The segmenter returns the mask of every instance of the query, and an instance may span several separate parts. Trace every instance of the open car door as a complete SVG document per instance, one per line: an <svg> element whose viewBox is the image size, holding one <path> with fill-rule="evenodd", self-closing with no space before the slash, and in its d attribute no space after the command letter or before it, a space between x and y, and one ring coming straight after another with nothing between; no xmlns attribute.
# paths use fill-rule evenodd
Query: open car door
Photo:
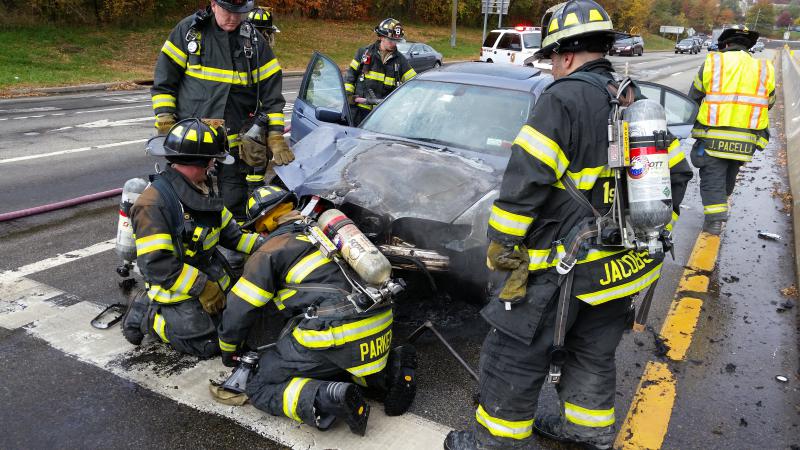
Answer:
<svg viewBox="0 0 800 450"><path fill-rule="evenodd" d="M680 139L684 139L690 136L699 107L689 97L674 89L656 83L644 81L636 81L636 84L640 89L643 95L649 99L657 101L665 108L668 128L671 133Z"/></svg>
<svg viewBox="0 0 800 450"><path fill-rule="evenodd" d="M321 126L334 126L338 125L351 126L352 121L340 69L331 59L320 53L315 51L306 69L297 98L295 100L291 122L290 142L292 146L312 131Z"/></svg>

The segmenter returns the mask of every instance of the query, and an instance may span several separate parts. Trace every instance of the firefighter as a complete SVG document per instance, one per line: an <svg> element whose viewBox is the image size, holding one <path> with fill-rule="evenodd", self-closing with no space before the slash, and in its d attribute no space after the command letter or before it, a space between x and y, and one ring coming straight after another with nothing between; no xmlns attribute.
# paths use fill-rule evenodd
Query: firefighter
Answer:
<svg viewBox="0 0 800 450"><path fill-rule="evenodd" d="M595 222L592 208L607 214L614 199L613 173L608 166L608 120L611 109L607 85L615 79L611 63L604 56L614 42L615 34L608 13L593 0L570 0L547 11L542 20L543 42L537 57L551 58L555 81L539 97L528 120L516 137L498 196L491 209L488 231L490 241L486 261L497 281L482 315L491 327L481 349L479 400L473 430L449 432L444 444L444 449L508 449L533 447L533 432L547 439L584 444L586 448L611 448L615 435L615 349L632 318L632 295L654 283L659 276L663 257L651 257L648 253L617 247L602 247L589 240L575 241L580 224ZM669 147L674 221L692 172L676 140ZM535 416L541 386L546 378L557 384L561 410L556 414ZM577 263L564 276L557 271L575 242L584 242L578 249ZM563 346L554 347L556 330L565 337ZM558 314L561 294L569 314ZM575 197L567 191L567 184L576 187ZM634 89L623 96L632 98L638 94Z"/></svg>
<svg viewBox="0 0 800 450"><path fill-rule="evenodd" d="M148 153L154 156L165 156L169 164L167 169L156 175L131 208L131 219L136 241L137 263L146 283L146 291L136 297L123 321L123 335L132 344L139 345L146 334L150 334L180 352L206 358L220 354L215 327L226 300L225 293L233 283L223 260L216 250L218 245L247 254L251 253L263 238L254 233L243 233L224 204L208 174L214 172L217 161L234 162L226 150L226 138L222 128L215 128L197 119L185 119L172 126L166 136L153 137L148 143Z"/></svg>
<svg viewBox="0 0 800 450"><path fill-rule="evenodd" d="M357 51L344 77L345 88L352 111L355 127L359 124L369 113L375 105L388 95L399 85L414 77L416 73L403 54L397 52L396 44L404 39L404 30L402 24L395 19L387 18L379 23L374 30L378 37L376 42Z"/></svg>
<svg viewBox="0 0 800 450"><path fill-rule="evenodd" d="M739 169L744 163L751 161L756 150L763 150L769 139L769 122L768 111L775 103L775 75L772 61L755 59L748 51L757 41L759 34L744 27L734 26L723 31L718 38L720 52L710 52L701 66L688 94L700 107L692 134L696 139L691 155L692 163L699 169L701 198L704 206L704 231L716 235L720 234L728 217L728 197L732 194Z"/></svg>
<svg viewBox="0 0 800 450"><path fill-rule="evenodd" d="M360 386L377 398L383 400L386 414L391 416L403 414L413 401L416 390L416 352L412 346L406 345L391 349L393 313L391 303L360 314L347 297L351 292L351 286L340 267L324 256L303 232L305 225L299 212L294 209L297 199L293 194L275 185L257 189L248 201L250 221L246 225L268 236L266 242L247 261L243 275L230 292L227 306L219 326L219 345L222 351L222 361L227 366L235 366L235 356L243 351L248 331L261 309L271 300L289 320L275 346L260 352L258 371L247 383L246 395L254 406L271 414L284 416L326 431L337 418L344 419L354 433L364 435L370 407L365 401Z"/></svg>
<svg viewBox="0 0 800 450"><path fill-rule="evenodd" d="M221 167L219 176L220 188L225 205L238 221L245 221L245 204L249 191L263 185L269 154L276 165L283 165L292 161L294 156L282 136L284 129L284 98L282 94L282 72L279 63L265 39L244 19L254 6L253 0L211 0L209 7L183 19L171 32L158 57L151 92L158 134L165 134L177 120L193 117L223 121L235 163Z"/></svg>
<svg viewBox="0 0 800 450"><path fill-rule="evenodd" d="M275 43L275 34L281 32L273 23L273 15L272 8L263 8L259 7L252 10L248 15L248 19L256 29L266 37L270 47L274 47Z"/></svg>

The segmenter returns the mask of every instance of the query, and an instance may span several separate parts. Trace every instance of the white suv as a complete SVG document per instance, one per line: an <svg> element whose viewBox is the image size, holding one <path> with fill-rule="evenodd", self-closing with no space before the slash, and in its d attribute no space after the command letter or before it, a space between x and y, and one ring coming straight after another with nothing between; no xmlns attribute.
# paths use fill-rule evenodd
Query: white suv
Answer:
<svg viewBox="0 0 800 450"><path fill-rule="evenodd" d="M518 26L511 28L505 28L493 30L488 34L482 46L480 56L480 60L486 62L511 64L520 66L525 65L525 60L532 56L541 46L541 27L530 27Z"/></svg>

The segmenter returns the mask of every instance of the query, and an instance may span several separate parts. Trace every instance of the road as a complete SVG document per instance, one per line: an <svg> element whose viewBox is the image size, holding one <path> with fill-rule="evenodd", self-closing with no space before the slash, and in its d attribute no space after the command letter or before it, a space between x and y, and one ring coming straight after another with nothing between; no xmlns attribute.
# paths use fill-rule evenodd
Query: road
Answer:
<svg viewBox="0 0 800 450"><path fill-rule="evenodd" d="M207 379L224 373L218 361L200 362L149 346L135 350L121 339L117 328L99 332L88 327L88 320L104 305L122 300L114 270L119 262L112 249L116 223L116 198L0 224L0 384L0 398L6 406L0 414L6 430L0 437L1 448L83 448L91 446L133 447L144 444L183 448L279 448L283 444L296 448L428 448L450 429L467 426L473 414L476 385L430 336L420 341L419 393L410 415L389 419L374 407L367 439L355 439L340 427L323 434L252 409L215 405L207 395ZM794 284L791 223L776 193L788 192L785 167L781 162L781 115L772 113L774 141L743 172L733 202L733 214L720 247L717 267L697 272L707 277L708 290L685 287L703 218L696 178L691 182L675 233L675 260L666 262L649 323L655 332L676 322L676 313L694 304L696 325L669 341L672 350L666 356L651 332L626 335L618 351L617 421L623 430L619 443L630 448L787 448L800 444L796 308L780 312L781 290ZM153 132L148 91L138 90L4 100L0 102L0 214L120 187L126 179L151 173L155 161L144 156L143 143ZM451 298L426 299L422 296L399 305L394 336L405 336L429 316L474 367L486 328L475 307ZM611 57L618 71L686 92L705 54L646 53L640 58ZM283 86L288 108L296 95L300 78L287 78ZM555 409L555 390L545 386L540 410ZM756 238L759 228L780 234L782 241L767 241ZM691 338L682 357L673 354L687 335ZM702 303L688 303L682 298L688 291ZM638 384L643 374L661 376ZM786 375L788 383L777 382L775 375ZM758 57L773 58L768 49ZM648 397L653 386L662 390ZM542 448L560 448L544 442Z"/></svg>

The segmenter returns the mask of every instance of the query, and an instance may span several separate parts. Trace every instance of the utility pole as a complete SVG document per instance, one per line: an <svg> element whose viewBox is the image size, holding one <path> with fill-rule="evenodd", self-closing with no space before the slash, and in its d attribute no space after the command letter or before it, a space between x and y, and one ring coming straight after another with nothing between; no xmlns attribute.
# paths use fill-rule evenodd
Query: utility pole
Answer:
<svg viewBox="0 0 800 450"><path fill-rule="evenodd" d="M453 0L452 8L451 27L451 37L450 42L451 48L456 48L456 28L457 18L458 0Z"/></svg>
<svg viewBox="0 0 800 450"><path fill-rule="evenodd" d="M759 9L757 11L757 16L755 21L754 30L757 30L757 27L760 14L761 8L759 5Z"/></svg>
<svg viewBox="0 0 800 450"><path fill-rule="evenodd" d="M498 28L502 28L502 20L503 10L504 0L500 0L498 15Z"/></svg>
<svg viewBox="0 0 800 450"><path fill-rule="evenodd" d="M482 43L486 38L487 26L489 11L489 0L482 0L482 1L485 5L484 22L483 26Z"/></svg>

